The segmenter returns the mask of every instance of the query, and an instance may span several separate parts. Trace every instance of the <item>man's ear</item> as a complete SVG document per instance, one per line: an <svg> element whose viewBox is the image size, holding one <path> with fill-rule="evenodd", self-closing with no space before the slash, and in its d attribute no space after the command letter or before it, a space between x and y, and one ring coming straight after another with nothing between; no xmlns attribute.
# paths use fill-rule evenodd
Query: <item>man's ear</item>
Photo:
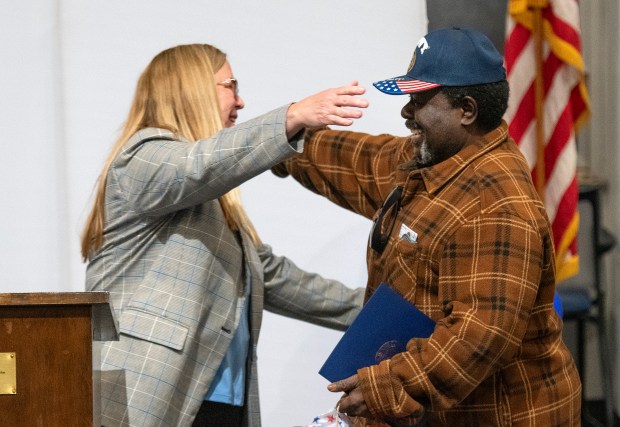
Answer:
<svg viewBox="0 0 620 427"><path fill-rule="evenodd" d="M469 96L465 96L462 100L461 106L463 113L462 112L461 124L467 126L472 125L476 121L478 112L477 103L474 98Z"/></svg>

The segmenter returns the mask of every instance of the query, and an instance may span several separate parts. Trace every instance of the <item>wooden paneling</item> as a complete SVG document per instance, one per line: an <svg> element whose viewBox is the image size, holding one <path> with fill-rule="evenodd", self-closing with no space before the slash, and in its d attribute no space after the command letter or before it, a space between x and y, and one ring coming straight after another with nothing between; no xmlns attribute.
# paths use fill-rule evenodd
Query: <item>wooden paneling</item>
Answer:
<svg viewBox="0 0 620 427"><path fill-rule="evenodd" d="M39 293L35 294L0 294L0 353L16 353L16 394L0 394L0 426L22 427L84 427L96 425L99 418L98 381L94 381L94 372L98 370L98 355L93 356L93 340L100 336L116 339L116 329L111 308L104 293ZM100 324L103 318L105 325Z"/></svg>

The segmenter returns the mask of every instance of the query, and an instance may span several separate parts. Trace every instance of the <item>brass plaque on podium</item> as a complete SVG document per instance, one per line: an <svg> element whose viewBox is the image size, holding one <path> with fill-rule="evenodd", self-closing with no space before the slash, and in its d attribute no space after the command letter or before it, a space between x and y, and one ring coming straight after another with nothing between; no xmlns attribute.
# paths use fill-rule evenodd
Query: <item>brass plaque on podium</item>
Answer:
<svg viewBox="0 0 620 427"><path fill-rule="evenodd" d="M0 353L0 395L13 394L17 394L16 383L16 354L13 352L8 353Z"/></svg>

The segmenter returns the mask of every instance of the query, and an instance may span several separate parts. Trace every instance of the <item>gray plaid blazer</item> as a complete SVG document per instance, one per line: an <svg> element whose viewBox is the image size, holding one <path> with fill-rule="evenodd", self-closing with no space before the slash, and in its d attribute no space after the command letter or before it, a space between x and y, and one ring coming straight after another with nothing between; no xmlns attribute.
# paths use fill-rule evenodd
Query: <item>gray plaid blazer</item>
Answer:
<svg viewBox="0 0 620 427"><path fill-rule="evenodd" d="M300 138L290 142L286 139L284 123L287 106L223 131L192 144L163 129L145 129L138 132L128 141L114 161L107 175L105 241L100 251L92 256L86 271L86 289L109 291L119 322L120 340L103 344L101 358L102 423L106 426L190 426L239 324L247 276L251 279L250 306L251 345L248 359L248 383L246 389L246 426L260 426L260 419L256 363L256 349L263 309L328 327L345 330L360 310L364 288L352 290L339 283L302 271L286 258L275 256L268 245L256 247L245 233L233 233L228 226L217 198L240 184L301 150L304 146Z"/></svg>

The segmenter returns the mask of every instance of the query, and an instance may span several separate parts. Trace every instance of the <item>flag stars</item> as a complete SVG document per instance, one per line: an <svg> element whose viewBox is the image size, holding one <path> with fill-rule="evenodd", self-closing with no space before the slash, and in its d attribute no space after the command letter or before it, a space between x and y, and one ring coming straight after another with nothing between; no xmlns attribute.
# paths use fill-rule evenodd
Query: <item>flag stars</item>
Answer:
<svg viewBox="0 0 620 427"><path fill-rule="evenodd" d="M401 89L398 86L395 81L389 80L386 80L375 83L375 85L379 90L390 93L402 93Z"/></svg>

